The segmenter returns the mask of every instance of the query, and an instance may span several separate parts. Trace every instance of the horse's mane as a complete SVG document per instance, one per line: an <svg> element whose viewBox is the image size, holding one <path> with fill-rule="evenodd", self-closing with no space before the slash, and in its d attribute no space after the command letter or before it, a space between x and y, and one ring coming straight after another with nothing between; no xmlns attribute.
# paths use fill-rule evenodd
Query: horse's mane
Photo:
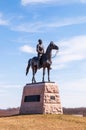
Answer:
<svg viewBox="0 0 86 130"><path fill-rule="evenodd" d="M50 44L49 44L46 50L46 53L50 51Z"/></svg>

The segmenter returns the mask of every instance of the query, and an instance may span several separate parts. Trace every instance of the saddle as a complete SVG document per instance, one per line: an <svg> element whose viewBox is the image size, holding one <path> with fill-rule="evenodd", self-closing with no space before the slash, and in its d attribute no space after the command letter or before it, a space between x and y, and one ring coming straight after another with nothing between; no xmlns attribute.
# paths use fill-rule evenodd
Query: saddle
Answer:
<svg viewBox="0 0 86 130"><path fill-rule="evenodd" d="M40 57L34 57L35 65L37 65L37 67L39 70L42 66L42 57L38 58Z"/></svg>

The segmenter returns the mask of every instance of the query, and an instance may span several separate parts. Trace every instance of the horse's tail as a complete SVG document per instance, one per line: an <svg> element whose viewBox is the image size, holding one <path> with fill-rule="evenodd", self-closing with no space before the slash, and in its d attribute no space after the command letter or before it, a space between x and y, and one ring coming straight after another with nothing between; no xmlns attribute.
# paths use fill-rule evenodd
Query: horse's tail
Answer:
<svg viewBox="0 0 86 130"><path fill-rule="evenodd" d="M26 68L26 76L28 74L31 63L31 58L28 62L28 64Z"/></svg>

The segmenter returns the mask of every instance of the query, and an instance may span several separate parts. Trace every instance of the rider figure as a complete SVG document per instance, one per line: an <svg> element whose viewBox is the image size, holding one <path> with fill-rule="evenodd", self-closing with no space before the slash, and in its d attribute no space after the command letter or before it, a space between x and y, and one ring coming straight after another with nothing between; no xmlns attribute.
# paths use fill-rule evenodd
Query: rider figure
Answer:
<svg viewBox="0 0 86 130"><path fill-rule="evenodd" d="M38 43L36 47L36 50L38 54L38 65L40 68L41 64L41 57L44 53L44 48L42 42L41 38L40 40L39 38Z"/></svg>

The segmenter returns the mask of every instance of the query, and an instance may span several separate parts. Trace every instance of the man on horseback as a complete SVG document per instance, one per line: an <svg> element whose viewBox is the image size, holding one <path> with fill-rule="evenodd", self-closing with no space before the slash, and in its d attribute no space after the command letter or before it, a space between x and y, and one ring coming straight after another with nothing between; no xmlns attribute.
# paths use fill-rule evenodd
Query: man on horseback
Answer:
<svg viewBox="0 0 86 130"><path fill-rule="evenodd" d="M35 77L35 75L38 69L43 68L43 73L42 82L46 81L44 79L45 74L45 70L47 67L48 77L48 82L50 82L50 73L51 65L51 61L52 55L51 57L52 53L52 50L59 50L59 47L52 42L51 41L47 48L45 53L44 54L44 49L42 44L42 40L38 39L40 40L38 40L39 44L37 44L37 48L36 48L38 53L38 57L35 57L32 58L28 60L28 64L26 68L26 76L28 73L31 66L32 70L32 83L35 83L36 82ZM39 68L38 63L39 62L41 62L37 59L39 58L39 59L42 60L42 63ZM41 59L40 58L41 56L43 57Z"/></svg>
<svg viewBox="0 0 86 130"><path fill-rule="evenodd" d="M41 62L41 58L44 53L44 48L42 42L41 38L40 40L39 38L38 43L36 47L36 50L38 54L38 67L40 68L42 64Z"/></svg>

